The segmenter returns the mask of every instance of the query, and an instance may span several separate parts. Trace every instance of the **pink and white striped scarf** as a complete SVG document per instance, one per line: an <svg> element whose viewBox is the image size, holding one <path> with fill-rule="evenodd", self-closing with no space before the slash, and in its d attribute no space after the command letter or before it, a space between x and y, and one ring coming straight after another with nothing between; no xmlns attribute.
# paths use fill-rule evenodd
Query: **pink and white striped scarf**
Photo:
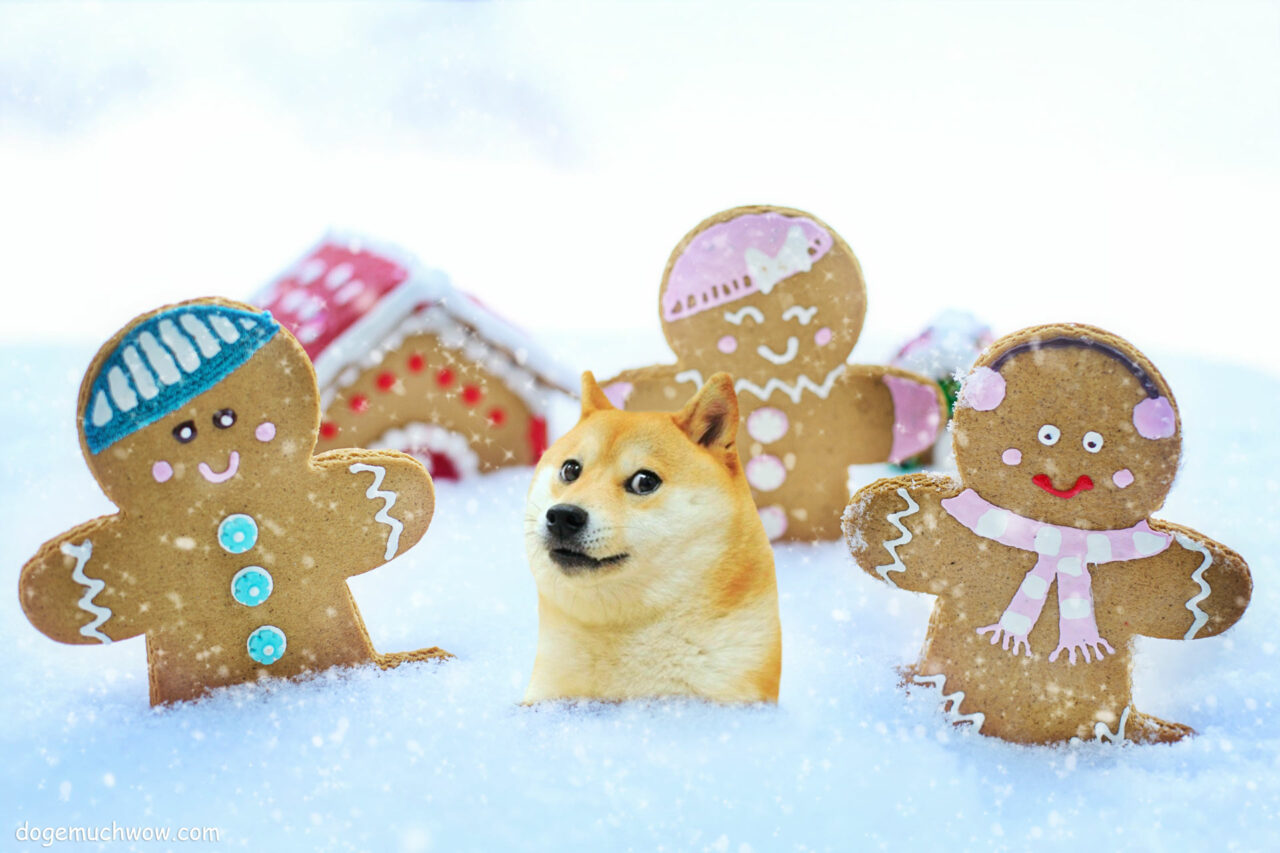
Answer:
<svg viewBox="0 0 1280 853"><path fill-rule="evenodd" d="M1028 638L1043 609L1049 587L1056 578L1060 616L1058 648L1048 657L1053 663L1064 650L1068 651L1070 663L1075 664L1078 650L1089 663L1091 649L1098 660L1115 649L1099 635L1094 612L1089 566L1153 556L1167 549L1173 537L1151 530L1146 519L1127 529L1093 531L1051 524L1029 519L991 504L969 488L960 494L941 501L943 508L957 521L981 537L1040 555L996 624L976 629L981 636L991 631L993 645L1003 637L1002 647L1017 654L1020 644L1028 657L1031 653Z"/></svg>

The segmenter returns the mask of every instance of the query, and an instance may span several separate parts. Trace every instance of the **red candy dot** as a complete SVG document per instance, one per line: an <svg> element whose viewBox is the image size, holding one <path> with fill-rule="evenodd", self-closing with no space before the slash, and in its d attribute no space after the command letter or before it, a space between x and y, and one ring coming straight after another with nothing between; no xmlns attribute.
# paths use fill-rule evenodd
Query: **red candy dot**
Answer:
<svg viewBox="0 0 1280 853"><path fill-rule="evenodd" d="M447 387L452 384L454 377L453 372L447 368L442 368L437 372L436 379L437 383L442 387Z"/></svg>
<svg viewBox="0 0 1280 853"><path fill-rule="evenodd" d="M337 424L329 421L324 421L320 427L320 434L323 439L332 439L338 436L340 429Z"/></svg>
<svg viewBox="0 0 1280 853"><path fill-rule="evenodd" d="M395 374L389 371L380 373L376 380L376 384L379 389L383 391L390 391L395 385L397 380Z"/></svg>
<svg viewBox="0 0 1280 853"><path fill-rule="evenodd" d="M407 360L407 365L410 371L416 373L420 372L424 369L426 362L424 356L420 353L412 353Z"/></svg>
<svg viewBox="0 0 1280 853"><path fill-rule="evenodd" d="M500 408L495 408L490 410L487 417L491 425L496 426L500 426L505 422L506 416L504 410Z"/></svg>
<svg viewBox="0 0 1280 853"><path fill-rule="evenodd" d="M468 385L463 388L462 397L463 401L468 405L475 405L481 400L483 393L479 387L474 385Z"/></svg>
<svg viewBox="0 0 1280 853"><path fill-rule="evenodd" d="M362 413L366 411L369 407L369 398L363 394L357 394L352 397L349 402L349 407L353 412Z"/></svg>

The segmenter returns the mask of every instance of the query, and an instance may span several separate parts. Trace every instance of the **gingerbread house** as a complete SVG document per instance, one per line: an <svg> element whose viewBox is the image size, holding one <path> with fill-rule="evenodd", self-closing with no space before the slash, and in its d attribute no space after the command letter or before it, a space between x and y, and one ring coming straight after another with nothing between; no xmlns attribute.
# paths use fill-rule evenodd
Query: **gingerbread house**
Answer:
<svg viewBox="0 0 1280 853"><path fill-rule="evenodd" d="M548 444L547 415L554 393L571 393L575 381L524 333L470 296L453 288L443 273L423 267L405 253L350 235L329 235L254 298L297 337L314 363L323 409L317 452L351 446L402 450L420 458L436 479L456 479L506 466L534 464Z"/></svg>

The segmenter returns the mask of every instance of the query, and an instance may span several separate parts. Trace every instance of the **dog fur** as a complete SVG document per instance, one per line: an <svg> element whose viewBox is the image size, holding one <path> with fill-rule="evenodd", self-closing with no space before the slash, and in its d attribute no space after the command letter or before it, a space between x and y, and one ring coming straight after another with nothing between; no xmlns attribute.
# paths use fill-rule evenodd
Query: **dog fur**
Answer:
<svg viewBox="0 0 1280 853"><path fill-rule="evenodd" d="M537 654L524 702L578 698L610 701L667 696L693 696L726 703L777 702L781 669L781 634L773 553L751 497L735 445L740 417L731 377L716 373L679 413L637 413L615 410L588 371L582 379L581 421L545 453L535 472L526 507L526 549L538 590L539 628ZM585 510L588 519L567 544L547 513L563 507ZM628 484L647 487L651 480L633 478L645 471L658 475L662 483L648 495L627 490ZM561 472L569 459L580 464L580 474L569 483Z"/></svg>

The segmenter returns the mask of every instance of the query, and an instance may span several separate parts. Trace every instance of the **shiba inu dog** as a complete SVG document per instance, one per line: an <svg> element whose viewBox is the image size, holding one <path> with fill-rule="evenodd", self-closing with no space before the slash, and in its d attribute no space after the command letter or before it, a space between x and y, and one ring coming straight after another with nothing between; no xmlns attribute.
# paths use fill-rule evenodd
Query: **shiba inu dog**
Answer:
<svg viewBox="0 0 1280 853"><path fill-rule="evenodd" d="M781 635L773 554L744 475L735 443L740 420L731 376L719 372L677 413L617 411L588 372L582 378L581 421L542 456L529 492L526 521L526 549L539 594L538 650L524 702L574 698L616 700L681 695L731 703L777 701L781 667Z"/></svg>

